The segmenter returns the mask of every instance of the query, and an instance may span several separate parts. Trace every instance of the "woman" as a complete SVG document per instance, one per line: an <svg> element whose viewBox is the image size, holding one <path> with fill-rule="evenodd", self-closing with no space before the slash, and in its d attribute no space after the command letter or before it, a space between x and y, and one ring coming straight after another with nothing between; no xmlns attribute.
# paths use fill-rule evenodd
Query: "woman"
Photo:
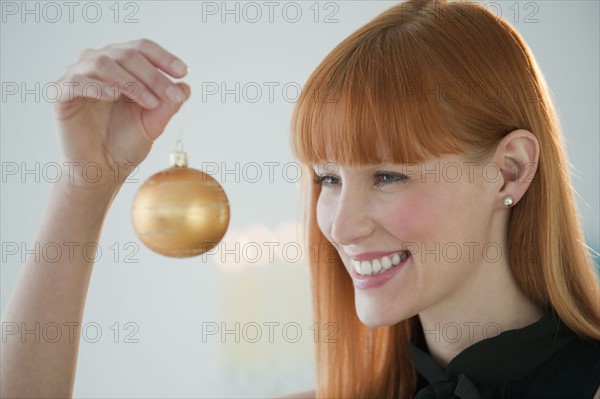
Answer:
<svg viewBox="0 0 600 399"><path fill-rule="evenodd" d="M296 106L292 124L292 147L315 184L306 187L308 242L321 249L311 263L316 322L335 323L337 343L319 342L317 349L318 385L313 397L438 398L557 397L600 397L600 295L597 279L578 224L556 115L542 76L529 49L514 30L477 5L434 1L412 1L392 7L343 41L326 58L309 79ZM109 178L94 184L81 180L53 185L38 242L98 241L105 214L131 168L116 168L124 173L114 182L115 165L138 165L191 91L185 83L173 84L160 70L173 77L182 78L187 70L181 61L151 41L143 40L83 51L79 60L64 71L62 82L78 82L73 98L62 98L55 108L65 161L101 164ZM68 264L26 264L3 319L19 321L81 320L92 264L78 257ZM20 345L12 340L2 344L2 396L71 396L79 341ZM100 104L88 103L80 87L95 81L107 89ZM130 81L136 91L124 90Z"/></svg>
<svg viewBox="0 0 600 399"><path fill-rule="evenodd" d="M309 167L316 183L308 192L308 240L325 248L331 243L339 255L332 264L326 254L311 265L317 322L336 322L340 337L338 344L318 343L318 397L393 397L444 398L455 397L592 398L600 383L600 295L597 278L577 222L557 120L547 87L528 47L513 29L477 4L417 1L400 4L383 13L339 44L308 79L305 87L331 89L310 91L297 103L292 123L292 144L297 158Z"/></svg>

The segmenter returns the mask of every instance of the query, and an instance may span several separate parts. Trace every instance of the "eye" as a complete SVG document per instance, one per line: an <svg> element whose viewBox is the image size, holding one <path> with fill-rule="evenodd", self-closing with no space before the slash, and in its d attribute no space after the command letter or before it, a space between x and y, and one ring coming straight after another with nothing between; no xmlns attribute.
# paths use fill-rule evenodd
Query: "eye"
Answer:
<svg viewBox="0 0 600 399"><path fill-rule="evenodd" d="M406 175L397 173L393 173L377 172L376 175L376 182L375 186L379 188L385 185L396 182L405 182L409 179ZM317 175L314 180L314 183L323 187L329 187L340 184L339 179L336 177L329 175Z"/></svg>
<svg viewBox="0 0 600 399"><path fill-rule="evenodd" d="M375 186L379 188L387 184L393 183L396 182L405 182L409 179L408 178L405 174L394 173L378 172L376 175L377 182Z"/></svg>
<svg viewBox="0 0 600 399"><path fill-rule="evenodd" d="M339 183L338 179L332 176L328 175L323 175L319 176L315 176L314 183L323 187L328 187Z"/></svg>

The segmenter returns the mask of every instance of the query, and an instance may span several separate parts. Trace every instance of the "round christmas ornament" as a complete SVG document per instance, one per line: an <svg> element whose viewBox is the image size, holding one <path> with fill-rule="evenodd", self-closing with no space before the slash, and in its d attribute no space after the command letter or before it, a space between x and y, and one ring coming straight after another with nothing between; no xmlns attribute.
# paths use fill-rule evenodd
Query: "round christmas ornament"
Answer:
<svg viewBox="0 0 600 399"><path fill-rule="evenodd" d="M220 241L228 228L230 213L228 198L220 184L211 176L199 170L188 167L187 155L183 150L180 139L178 140L176 150L170 154L170 168L153 175L141 186L134 198L132 209L132 221L134 229L143 244L153 251L168 257L183 258L200 255L215 247Z"/></svg>

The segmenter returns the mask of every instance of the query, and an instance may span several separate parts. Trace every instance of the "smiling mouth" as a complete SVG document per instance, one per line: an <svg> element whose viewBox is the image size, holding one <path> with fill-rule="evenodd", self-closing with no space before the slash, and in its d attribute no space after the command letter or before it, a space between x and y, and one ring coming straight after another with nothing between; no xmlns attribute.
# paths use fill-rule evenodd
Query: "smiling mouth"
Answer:
<svg viewBox="0 0 600 399"><path fill-rule="evenodd" d="M365 276L377 275L386 271L400 264L410 256L410 251L401 251L396 253L390 254L382 257L369 260L358 261L353 259L351 260L353 267L357 274Z"/></svg>

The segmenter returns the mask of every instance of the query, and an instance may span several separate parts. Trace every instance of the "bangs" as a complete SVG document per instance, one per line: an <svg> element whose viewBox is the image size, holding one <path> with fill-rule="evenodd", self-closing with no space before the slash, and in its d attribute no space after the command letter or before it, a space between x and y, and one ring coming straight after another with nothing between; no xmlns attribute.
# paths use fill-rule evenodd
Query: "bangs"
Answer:
<svg viewBox="0 0 600 399"><path fill-rule="evenodd" d="M291 143L294 154L301 163L308 165L320 162L330 162L349 167L388 162L393 163L418 163L441 154L463 152L458 143L457 128L442 100L443 89L447 84L444 71L434 71L435 59L428 52L426 47L404 30L388 26L375 31L360 30L337 46L325 59L308 79L294 110L291 129Z"/></svg>

